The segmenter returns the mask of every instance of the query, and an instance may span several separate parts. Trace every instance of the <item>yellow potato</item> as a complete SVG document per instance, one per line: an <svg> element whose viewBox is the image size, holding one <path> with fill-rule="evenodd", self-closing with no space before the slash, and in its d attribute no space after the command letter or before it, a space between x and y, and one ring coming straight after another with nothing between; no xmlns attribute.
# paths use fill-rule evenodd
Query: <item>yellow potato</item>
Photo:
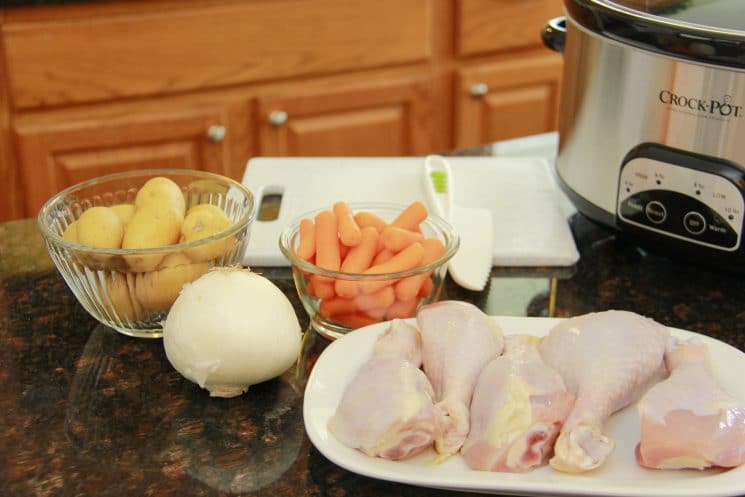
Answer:
<svg viewBox="0 0 745 497"><path fill-rule="evenodd" d="M195 205L193 206L206 205L217 197L221 198L227 195L229 187L224 181L209 179L200 179L189 183L184 190L184 194L187 201L187 205Z"/></svg>
<svg viewBox="0 0 745 497"><path fill-rule="evenodd" d="M73 221L70 225L68 225L64 232L62 236L63 239L68 241L78 243L77 228L77 221Z"/></svg>
<svg viewBox="0 0 745 497"><path fill-rule="evenodd" d="M195 280L200 276L206 273L209 267L207 263L193 263L184 253L174 253L166 256L157 270L136 274L136 293L137 299L146 308L152 310L168 310L178 296L184 284Z"/></svg>
<svg viewBox="0 0 745 497"><path fill-rule="evenodd" d="M101 262L97 259L101 259L105 263L108 258L102 255L96 255L94 256L86 252L82 252L77 250L72 250L71 255L71 262L76 263L81 263L87 266L99 266ZM77 221L73 221L65 230L62 236L63 239L69 242L79 243L77 232Z"/></svg>
<svg viewBox="0 0 745 497"><path fill-rule="evenodd" d="M206 238L219 233L229 228L232 223L225 213L219 207L209 204L201 204L191 208L185 218L181 228L181 242L186 243ZM212 260L223 255L232 247L233 241L231 237L226 239L216 240L207 244L185 250L186 255L193 261L199 262Z"/></svg>
<svg viewBox="0 0 745 497"><path fill-rule="evenodd" d="M135 313L136 319L144 319L146 315L146 311L136 297L136 275L133 273L126 273L127 279L127 283L131 302Z"/></svg>
<svg viewBox="0 0 745 497"><path fill-rule="evenodd" d="M83 212L78 220L74 223L76 241L81 244L95 249L91 251L79 251L77 255L81 263L94 269L105 268L110 264L114 256L106 254L96 253L95 248L116 249L120 248L123 236L123 226L118 216L108 207L97 206L90 208ZM71 231L67 236L73 236Z"/></svg>
<svg viewBox="0 0 745 497"><path fill-rule="evenodd" d="M95 206L90 208L83 212L76 223L77 227L77 236L79 243L87 246L101 248L120 248L124 232L124 227L119 217L114 211L107 207L99 206Z"/></svg>
<svg viewBox="0 0 745 497"><path fill-rule="evenodd" d="M123 225L126 226L131 219L134 214L135 210L135 206L132 204L118 204L110 207L119 217Z"/></svg>
<svg viewBox="0 0 745 497"><path fill-rule="evenodd" d="M224 215L224 212L218 207L212 204L206 203L194 205L187 210L186 217L197 212L204 211L209 211L217 214L217 210Z"/></svg>
<svg viewBox="0 0 745 497"><path fill-rule="evenodd" d="M139 190L135 198L135 206L137 210L149 205L157 205L164 209L169 208L173 209L177 216L183 220L185 213L185 201L183 193L181 189L173 180L163 177L155 177L147 181Z"/></svg>
<svg viewBox="0 0 745 497"><path fill-rule="evenodd" d="M187 194L201 195L206 194L212 195L216 194L225 195L228 191L228 185L221 181L210 179L203 179L199 180L195 180L189 183L186 188Z"/></svg>
<svg viewBox="0 0 745 497"><path fill-rule="evenodd" d="M114 318L121 320L127 320L134 321L143 319L144 315L144 310L134 297L135 293L135 280L133 274L116 272L106 276L105 281L108 298L104 295L102 298L105 310Z"/></svg>
<svg viewBox="0 0 745 497"><path fill-rule="evenodd" d="M136 249L164 247L178 243L181 225L181 220L172 209L162 209L159 205L152 204L137 209L125 230L121 248L128 249ZM153 253L155 254L131 255L124 256L130 269L136 272L150 271L156 268L166 253Z"/></svg>

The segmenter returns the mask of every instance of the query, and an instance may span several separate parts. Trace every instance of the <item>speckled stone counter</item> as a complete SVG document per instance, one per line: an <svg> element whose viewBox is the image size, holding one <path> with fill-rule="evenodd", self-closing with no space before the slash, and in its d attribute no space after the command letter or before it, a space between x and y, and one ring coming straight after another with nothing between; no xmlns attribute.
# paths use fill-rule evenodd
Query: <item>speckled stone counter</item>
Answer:
<svg viewBox="0 0 745 497"><path fill-rule="evenodd" d="M167 362L160 340L132 339L97 324L78 304L50 262L32 220L0 224L0 462L0 495L17 497L76 496L323 496L430 497L464 495L375 480L345 471L322 456L306 438L302 417L303 388L307 374L328 342L311 332L305 332L304 351L296 366L279 378L254 387L236 399L214 399L179 375ZM582 256L575 268L495 269L485 292L462 291L449 280L443 297L474 302L490 313L538 316L566 316L612 308L633 310L672 326L708 334L745 350L745 277L718 272L652 255L576 214L570 222ZM263 269L289 296L304 327L308 323L286 268Z"/></svg>

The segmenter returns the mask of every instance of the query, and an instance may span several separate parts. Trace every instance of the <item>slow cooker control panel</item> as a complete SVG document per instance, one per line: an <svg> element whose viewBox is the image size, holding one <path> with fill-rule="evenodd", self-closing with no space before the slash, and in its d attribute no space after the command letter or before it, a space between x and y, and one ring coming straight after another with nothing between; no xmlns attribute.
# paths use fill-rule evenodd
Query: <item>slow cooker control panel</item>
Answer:
<svg viewBox="0 0 745 497"><path fill-rule="evenodd" d="M619 181L617 212L619 220L632 226L689 242L725 251L735 251L740 247L745 213L745 199L742 192L730 178L716 172L722 167L734 167L717 164L708 171L643 156L637 156L627 161L622 168ZM743 173L738 170L725 172L737 174Z"/></svg>

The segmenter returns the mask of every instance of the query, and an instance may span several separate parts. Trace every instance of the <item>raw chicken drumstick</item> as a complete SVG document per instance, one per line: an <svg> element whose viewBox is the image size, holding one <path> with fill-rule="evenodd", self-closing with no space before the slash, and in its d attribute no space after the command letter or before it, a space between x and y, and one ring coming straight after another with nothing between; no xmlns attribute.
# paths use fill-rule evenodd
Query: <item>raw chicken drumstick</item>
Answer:
<svg viewBox="0 0 745 497"><path fill-rule="evenodd" d="M358 449L368 455L397 460L411 456L431 446L438 430L433 401L433 389L421 368L421 338L417 329L400 320L394 320L387 331L376 342L372 355L362 366L345 390L337 410L329 422L329 431L347 446Z"/></svg>
<svg viewBox="0 0 745 497"><path fill-rule="evenodd" d="M423 368L433 387L441 432L435 439L435 448L441 455L452 455L460 449L470 429L469 408L473 392L479 373L489 361L501 354L504 342L502 331L496 322L472 304L456 301L444 301L423 306L416 315L422 337L423 349Z"/></svg>
<svg viewBox="0 0 745 497"><path fill-rule="evenodd" d="M642 466L659 469L706 468L713 466L732 467L745 463L745 402L734 399L729 393L725 392L711 370L706 345L695 337L683 342L671 337L665 357L670 376L650 389L637 405L641 420L641 439L636 451L637 462Z"/></svg>
<svg viewBox="0 0 745 497"><path fill-rule="evenodd" d="M546 364L557 370L564 380L568 390L576 396L575 404L566 420L554 448L555 454L549 462L557 470L575 473L590 470L601 466L615 446L614 441L603 432L603 426L611 414L625 407L638 398L661 369L666 340L669 335L667 328L652 320L631 312L623 311L606 311L579 316L562 321L543 338L538 348Z"/></svg>
<svg viewBox="0 0 745 497"><path fill-rule="evenodd" d="M494 471L523 472L545 464L552 453L554 441L574 402L574 396L567 391L560 375L544 363L536 347L537 338L526 335L512 335L505 338L505 349L503 355L492 360L479 375L470 408L471 416L471 430L461 450L465 460L472 469Z"/></svg>

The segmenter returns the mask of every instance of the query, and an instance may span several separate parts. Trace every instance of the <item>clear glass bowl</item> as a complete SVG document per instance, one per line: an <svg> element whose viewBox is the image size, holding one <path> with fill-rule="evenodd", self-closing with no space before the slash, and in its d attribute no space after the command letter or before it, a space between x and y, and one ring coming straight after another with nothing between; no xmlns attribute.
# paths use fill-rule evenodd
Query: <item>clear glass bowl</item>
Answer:
<svg viewBox="0 0 745 497"><path fill-rule="evenodd" d="M435 237L441 241L445 249L443 254L433 262L402 272L375 274L347 273L326 270L301 258L296 252L300 237L300 221L306 218L314 219L319 212L332 209L328 207L308 212L295 219L280 235L279 246L284 256L291 264L295 286L301 301L310 318L311 326L320 334L332 340L360 327L391 319L413 317L421 306L438 300L447 271L447 263L457 251L459 244L459 236L446 221L432 213L419 225L424 238ZM395 287L403 280L412 278L421 281L421 289L412 300L401 301L397 298L393 304L382 307L370 307L354 300L358 298L365 299L369 296L361 292L358 296L345 299L337 294L332 294L315 289L313 283L320 281L334 285L341 280L355 285L369 285L382 288L389 286ZM352 212L366 211L375 214L389 223L408 206L384 203L349 203Z"/></svg>
<svg viewBox="0 0 745 497"><path fill-rule="evenodd" d="M104 176L79 183L60 192L45 203L38 214L37 223L53 261L76 298L89 314L102 323L124 334L137 337L158 338L162 336L162 323L182 285L199 277L211 267L241 264L257 209L252 192L240 183L220 175L195 170L161 169L135 171ZM212 236L187 243L147 249L106 249L90 247L63 238L64 231L90 207L133 203L138 190L148 179L161 176L171 179L182 189L187 209L199 204L211 204L221 209L232 223L229 228ZM143 265L133 261L154 261L152 269L145 270Z"/></svg>

